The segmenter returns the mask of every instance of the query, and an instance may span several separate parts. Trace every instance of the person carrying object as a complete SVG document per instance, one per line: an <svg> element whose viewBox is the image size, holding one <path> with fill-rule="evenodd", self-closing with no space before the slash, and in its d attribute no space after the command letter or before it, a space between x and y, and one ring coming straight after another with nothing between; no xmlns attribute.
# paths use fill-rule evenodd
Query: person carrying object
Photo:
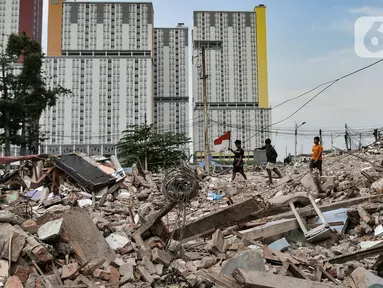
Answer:
<svg viewBox="0 0 383 288"><path fill-rule="evenodd" d="M269 178L269 183L271 184L273 183L272 178L272 171L273 171L277 174L279 178L283 178L282 177L281 173L277 166L276 162L278 155L276 151L272 145L271 144L271 140L266 138L265 142L265 146L255 149L258 150L266 150L266 155L267 159L266 170L268 174Z"/></svg>

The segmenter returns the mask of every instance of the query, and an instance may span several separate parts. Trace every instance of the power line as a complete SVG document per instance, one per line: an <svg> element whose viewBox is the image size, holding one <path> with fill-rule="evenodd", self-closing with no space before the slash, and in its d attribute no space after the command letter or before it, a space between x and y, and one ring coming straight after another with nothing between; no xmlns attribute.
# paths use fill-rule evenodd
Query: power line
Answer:
<svg viewBox="0 0 383 288"><path fill-rule="evenodd" d="M285 118L281 120L271 124L265 128L263 129L266 129L270 127L281 123L287 120L293 116L301 110L308 104L321 94L328 89L333 85L341 80L342 80L353 75L369 68L383 61L383 59L381 59L369 65L368 65L361 68L345 75L334 80L330 82L325 82L330 84L326 86L326 87L316 94L291 114ZM246 142L250 140L257 135L263 131L261 131L255 134L245 141ZM325 83L318 86L319 87L325 85Z"/></svg>

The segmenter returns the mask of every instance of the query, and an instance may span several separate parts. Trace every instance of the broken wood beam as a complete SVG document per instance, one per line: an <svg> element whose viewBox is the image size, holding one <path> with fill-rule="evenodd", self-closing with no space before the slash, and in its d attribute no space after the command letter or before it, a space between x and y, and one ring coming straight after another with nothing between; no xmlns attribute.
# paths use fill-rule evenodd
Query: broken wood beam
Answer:
<svg viewBox="0 0 383 288"><path fill-rule="evenodd" d="M287 270L293 277L303 279L310 280L307 275L302 272L299 268L288 259L286 261L288 265Z"/></svg>
<svg viewBox="0 0 383 288"><path fill-rule="evenodd" d="M120 183L115 184L111 187L109 189L106 187L104 187L104 191L106 189L103 194L101 198L98 203L98 205L99 207L103 205L105 202L107 198L107 195L112 194L118 190L121 187L122 183L118 182Z"/></svg>
<svg viewBox="0 0 383 288"><path fill-rule="evenodd" d="M168 202L164 207L150 218L142 225L140 227L133 235L135 239L137 244L143 248L145 248L145 245L142 239L141 235L150 229L156 222L156 221L161 220L161 218L167 214L174 208L175 204L174 202Z"/></svg>
<svg viewBox="0 0 383 288"><path fill-rule="evenodd" d="M375 221L368 212L364 209L362 205L358 205L357 210L362 221L363 221L367 224L370 225L374 224Z"/></svg>
<svg viewBox="0 0 383 288"><path fill-rule="evenodd" d="M268 238L282 234L300 228L300 227L296 219L283 219L275 222L271 222L264 225L241 231L239 233L254 241L260 240Z"/></svg>
<svg viewBox="0 0 383 288"><path fill-rule="evenodd" d="M235 222L242 220L246 218L253 213L262 208L258 201L254 198L250 198L242 202L231 205L224 209L217 212L214 212L204 217L190 223L185 226L174 231L174 239L180 239L181 234L184 238L193 239L193 236L198 235L206 231L214 229L214 230L228 227L238 223Z"/></svg>
<svg viewBox="0 0 383 288"><path fill-rule="evenodd" d="M335 287L334 285L311 281L309 280L277 275L265 272L252 271L248 271L241 269L236 269L232 275L237 282L243 285L247 288L295 288L299 287L322 288L326 288Z"/></svg>
<svg viewBox="0 0 383 288"><path fill-rule="evenodd" d="M214 284L218 284L222 287L229 288L239 288L242 286L237 283L237 282L225 275L218 274L214 272L205 270L201 270L197 273L199 274L204 278L205 278L214 283Z"/></svg>
<svg viewBox="0 0 383 288"><path fill-rule="evenodd" d="M375 256L383 253L383 246L381 243L379 244L367 249L361 250L354 252L345 254L332 258L329 259L324 262L327 262L333 264L342 264L350 261L359 260L369 257Z"/></svg>

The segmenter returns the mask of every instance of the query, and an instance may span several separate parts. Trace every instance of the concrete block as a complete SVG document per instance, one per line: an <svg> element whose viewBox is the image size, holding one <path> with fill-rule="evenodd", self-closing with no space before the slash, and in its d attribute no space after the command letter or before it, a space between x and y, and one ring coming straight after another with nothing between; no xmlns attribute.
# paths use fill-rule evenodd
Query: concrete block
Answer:
<svg viewBox="0 0 383 288"><path fill-rule="evenodd" d="M38 229L37 223L35 221L31 220L26 220L26 221L22 223L21 228L26 232L33 234L37 233Z"/></svg>
<svg viewBox="0 0 383 288"><path fill-rule="evenodd" d="M152 250L152 258L154 263L160 264L164 264L165 266L169 266L171 261L172 261L172 256L170 255L165 251L161 250L157 248L156 248Z"/></svg>
<svg viewBox="0 0 383 288"><path fill-rule="evenodd" d="M224 262L220 274L225 275L232 278L232 273L237 269L242 269L246 270L250 272L255 271L266 272L264 260L261 255L256 252L252 250L249 250L235 256L235 257Z"/></svg>
<svg viewBox="0 0 383 288"><path fill-rule="evenodd" d="M19 278L16 276L12 276L8 278L6 283L4 287L5 288L23 288L23 285Z"/></svg>
<svg viewBox="0 0 383 288"><path fill-rule="evenodd" d="M5 280L8 278L9 274L9 268L8 261L4 260L0 260L0 282L5 283Z"/></svg>
<svg viewBox="0 0 383 288"><path fill-rule="evenodd" d="M40 240L44 242L49 242L54 241L59 237L62 230L63 222L63 218L52 221L51 221L43 225L38 229L37 233Z"/></svg>
<svg viewBox="0 0 383 288"><path fill-rule="evenodd" d="M154 280L152 276L150 274L146 269L146 268L142 266L138 266L137 269L138 273L140 274L144 281L145 281L151 284L152 282L153 284Z"/></svg>
<svg viewBox="0 0 383 288"><path fill-rule="evenodd" d="M105 238L106 241L113 250L115 250L123 248L127 245L129 245L131 241L128 238L123 232L118 232L110 234L107 238Z"/></svg>

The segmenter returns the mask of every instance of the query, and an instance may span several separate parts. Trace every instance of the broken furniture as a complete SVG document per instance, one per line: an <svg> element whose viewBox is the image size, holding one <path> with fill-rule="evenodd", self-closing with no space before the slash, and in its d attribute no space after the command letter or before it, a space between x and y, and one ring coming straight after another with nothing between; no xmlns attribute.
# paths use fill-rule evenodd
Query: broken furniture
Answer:
<svg viewBox="0 0 383 288"><path fill-rule="evenodd" d="M322 223L321 225L310 230L308 230L306 220L302 217L301 217L295 206L293 201L289 204L291 209L295 216L298 222L300 227L304 234L306 238L309 242L315 242L331 237L333 234L332 229L331 231L330 226L327 222L322 213L317 205L316 206L315 200L311 195L310 193L306 193L315 211L320 219Z"/></svg>
<svg viewBox="0 0 383 288"><path fill-rule="evenodd" d="M101 170L91 164L78 155L74 153L67 155L63 155L60 157L52 157L54 165L59 169L64 172L88 190L93 192L98 191L107 186L110 186L114 184L116 180L115 178L108 175Z"/></svg>

